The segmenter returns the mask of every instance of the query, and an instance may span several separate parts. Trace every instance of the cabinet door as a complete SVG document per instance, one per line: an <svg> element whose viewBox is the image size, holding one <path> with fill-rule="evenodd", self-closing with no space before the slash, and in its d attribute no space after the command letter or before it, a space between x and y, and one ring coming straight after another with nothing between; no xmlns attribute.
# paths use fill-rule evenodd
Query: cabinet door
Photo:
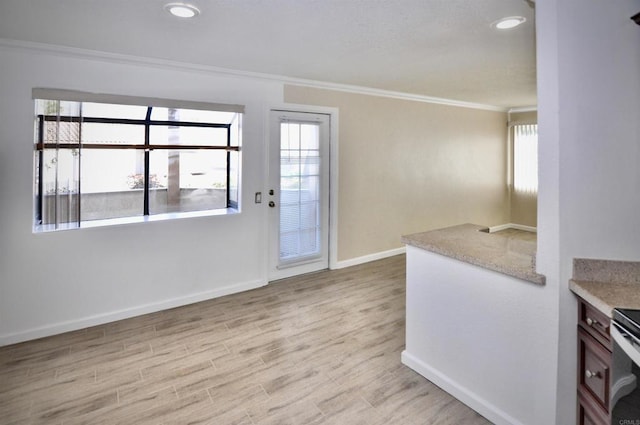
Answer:
<svg viewBox="0 0 640 425"><path fill-rule="evenodd" d="M579 392L578 402L579 400L578 411L578 425L610 425L609 417L606 415L593 399L589 399L589 396Z"/></svg>
<svg viewBox="0 0 640 425"><path fill-rule="evenodd" d="M581 408L580 414L579 425L600 425L599 423L594 420L584 408L581 404L580 408Z"/></svg>

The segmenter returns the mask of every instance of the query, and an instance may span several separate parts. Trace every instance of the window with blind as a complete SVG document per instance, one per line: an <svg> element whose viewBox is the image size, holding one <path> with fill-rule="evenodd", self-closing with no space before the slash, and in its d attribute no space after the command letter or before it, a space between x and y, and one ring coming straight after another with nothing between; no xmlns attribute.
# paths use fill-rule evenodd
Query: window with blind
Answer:
<svg viewBox="0 0 640 425"><path fill-rule="evenodd" d="M321 161L326 160L320 156L322 152L320 133L320 125L317 123L281 122L280 127L281 140L280 155L280 265L321 256L322 222Z"/></svg>
<svg viewBox="0 0 640 425"><path fill-rule="evenodd" d="M536 194L538 190L538 132L537 125L534 124L530 125L514 125L513 155L513 183L514 191L526 194Z"/></svg>
<svg viewBox="0 0 640 425"><path fill-rule="evenodd" d="M64 99L75 95L55 90L60 97L36 98L35 143L34 228L36 232L170 218L216 213L232 213L238 210L240 155L240 131L241 107L178 102L173 107L171 101L124 97L108 97L109 102L99 102L100 95L79 95L81 100Z"/></svg>

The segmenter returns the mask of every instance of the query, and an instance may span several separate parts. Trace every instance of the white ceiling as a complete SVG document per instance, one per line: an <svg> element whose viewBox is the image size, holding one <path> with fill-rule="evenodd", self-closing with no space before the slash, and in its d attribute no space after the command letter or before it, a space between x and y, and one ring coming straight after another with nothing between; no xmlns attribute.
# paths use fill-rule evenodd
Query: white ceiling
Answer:
<svg viewBox="0 0 640 425"><path fill-rule="evenodd" d="M162 7L168 0L0 0L0 38L51 44L175 61L297 78L360 86L504 107L532 106L536 104L535 33L534 11L525 0L191 0L203 12L195 19L183 20L170 16ZM497 31L489 25L500 18L513 15L525 16L528 22L510 31Z"/></svg>

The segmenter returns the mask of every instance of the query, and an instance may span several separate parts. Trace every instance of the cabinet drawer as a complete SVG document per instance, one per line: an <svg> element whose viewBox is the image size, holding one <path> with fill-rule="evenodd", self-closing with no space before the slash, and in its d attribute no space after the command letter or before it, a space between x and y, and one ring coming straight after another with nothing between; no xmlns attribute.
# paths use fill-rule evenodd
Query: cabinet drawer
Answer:
<svg viewBox="0 0 640 425"><path fill-rule="evenodd" d="M578 393L578 425L610 425L610 421L609 417L596 402L587 395L583 393Z"/></svg>
<svg viewBox="0 0 640 425"><path fill-rule="evenodd" d="M609 412L610 384L610 377L611 353L597 341L583 330L578 328L579 357L578 380L579 391L584 391L592 395L595 399L604 409L607 413Z"/></svg>
<svg viewBox="0 0 640 425"><path fill-rule="evenodd" d="M578 324L608 349L611 350L610 324L611 319L607 316L588 303L581 299L579 299L579 313Z"/></svg>

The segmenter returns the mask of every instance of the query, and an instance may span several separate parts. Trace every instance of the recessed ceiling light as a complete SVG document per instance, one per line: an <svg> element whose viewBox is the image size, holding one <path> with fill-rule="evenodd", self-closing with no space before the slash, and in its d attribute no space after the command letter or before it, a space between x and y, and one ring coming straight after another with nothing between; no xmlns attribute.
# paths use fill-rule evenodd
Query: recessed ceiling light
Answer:
<svg viewBox="0 0 640 425"><path fill-rule="evenodd" d="M526 18L519 16L513 16L509 17L505 17L491 24L496 28L501 30L514 28L525 22Z"/></svg>
<svg viewBox="0 0 640 425"><path fill-rule="evenodd" d="M200 10L193 5L186 3L169 3L164 6L166 11L173 15L177 17L184 18L192 18L200 14Z"/></svg>

